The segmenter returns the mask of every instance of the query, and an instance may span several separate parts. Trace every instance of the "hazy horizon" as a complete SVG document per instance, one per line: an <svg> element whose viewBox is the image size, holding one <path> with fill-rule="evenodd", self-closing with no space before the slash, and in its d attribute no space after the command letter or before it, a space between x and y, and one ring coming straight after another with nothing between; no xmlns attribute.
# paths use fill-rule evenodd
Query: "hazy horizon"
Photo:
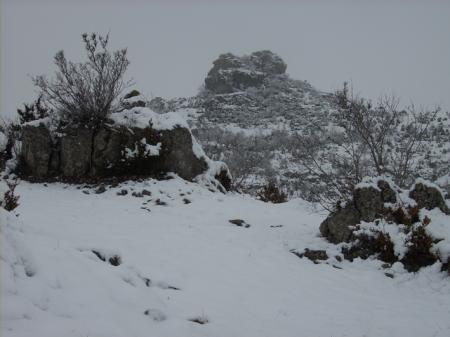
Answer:
<svg viewBox="0 0 450 337"><path fill-rule="evenodd" d="M54 71L53 55L62 48L71 60L80 61L85 56L80 36L84 32L111 33L111 49L127 47L131 63L127 74L136 81L135 87L148 97L159 96L168 97L196 95L214 59L221 53L230 52L240 55L263 49L269 49L281 56L288 65L287 72L295 79L306 80L321 91L333 91L341 86L344 81L350 81L358 94L374 100L382 94L396 94L406 106L411 102L432 108L440 104L445 111L450 109L450 2L438 1L421 2L353 1L330 2L294 1L237 2L175 1L132 1L126 4L115 1L95 1L91 2L3 0L1 4L1 115L11 117L22 103L32 101L36 96L29 76L41 74L52 75Z"/></svg>

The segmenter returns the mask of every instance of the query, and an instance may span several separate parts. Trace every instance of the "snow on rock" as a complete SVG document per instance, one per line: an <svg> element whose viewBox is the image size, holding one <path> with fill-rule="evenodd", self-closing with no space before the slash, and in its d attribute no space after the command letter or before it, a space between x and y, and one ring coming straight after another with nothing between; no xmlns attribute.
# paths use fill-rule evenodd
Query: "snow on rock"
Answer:
<svg viewBox="0 0 450 337"><path fill-rule="evenodd" d="M177 127L183 127L188 128L187 122L178 114L174 112L168 112L163 114L159 114L146 107L135 107L130 109L125 110L111 114L110 119L117 125L140 128L151 127L156 130L171 130Z"/></svg>
<svg viewBox="0 0 450 337"><path fill-rule="evenodd" d="M435 264L414 274L406 273L400 264L393 264L388 272L395 274L394 279L386 277L379 261L325 261L317 265L306 259L300 259L289 251L309 246L322 247L333 258L336 250L316 234L318 225L323 218L306 202L296 199L283 204L267 204L243 195L213 193L197 185L175 177L166 181L147 180L140 182L125 182L100 194L85 194L75 185L21 183L17 189L22 201L17 210L19 217L0 209L1 316L0 335L10 337L39 336L104 336L112 337L135 336L211 336L220 337L239 336L284 337L307 336L362 336L373 337L404 336L419 337L428 336L447 337L449 332L450 282ZM229 224L229 219L241 219L250 224L249 229ZM139 192L146 189L146 197L133 197L131 191ZM120 264L106 263L113 256L120 256ZM131 192L118 197L117 192L124 189ZM205 324L196 323L199 317Z"/></svg>

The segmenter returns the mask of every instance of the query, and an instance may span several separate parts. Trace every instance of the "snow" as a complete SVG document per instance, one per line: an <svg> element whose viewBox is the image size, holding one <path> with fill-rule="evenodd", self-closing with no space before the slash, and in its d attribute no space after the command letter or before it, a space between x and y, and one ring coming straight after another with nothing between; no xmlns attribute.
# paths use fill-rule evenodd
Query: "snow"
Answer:
<svg viewBox="0 0 450 337"><path fill-rule="evenodd" d="M170 130L176 127L188 127L186 120L178 114L174 112L170 112L162 114L159 114L146 107L135 107L130 109L125 110L111 114L110 118L115 124L128 127L145 128L150 126L156 130Z"/></svg>
<svg viewBox="0 0 450 337"><path fill-rule="evenodd" d="M439 242L434 244L433 248L438 255L445 261L450 257L450 224L449 217L443 214L439 209L436 208L432 210L421 209L421 216L423 217L427 216L431 220L430 224L426 228L427 232L434 238L440 240Z"/></svg>
<svg viewBox="0 0 450 337"><path fill-rule="evenodd" d="M335 263L341 270L325 263L317 265L306 259L300 259L289 250L317 247L331 254L335 248L318 236L318 227L324 216L317 213L310 203L297 199L281 204L267 204L245 195L214 193L195 184L176 177L166 181L127 182L96 195L93 188L55 183L46 185L21 182L17 189L21 204L12 214L0 209L1 271L1 335L7 337L42 336L118 336L212 336L216 337L243 336L273 337L322 336L437 336L448 337L450 330L450 284L448 275L439 272L438 264L426 268L415 274L405 272L400 264L393 265L388 271L396 275L393 279L386 277L380 261L374 260ZM121 188L131 191L148 190L153 195L143 198L116 195ZM246 229L229 223L229 219L242 219L252 226ZM120 257L120 266L111 265L108 260L116 256ZM208 319L203 325L190 321L195 318ZM438 223L431 222L428 228L438 230ZM157 205L156 199L167 202L165 206ZM99 252L104 261L91 251Z"/></svg>
<svg viewBox="0 0 450 337"><path fill-rule="evenodd" d="M142 138L140 142L139 142L143 148L143 153L141 154L145 157L152 156L159 156L162 147L162 143L160 142L159 142L155 145L147 144L147 142L146 138ZM125 147L124 154L127 159L137 158L140 154L139 149L139 144L135 144L134 149L126 148Z"/></svg>

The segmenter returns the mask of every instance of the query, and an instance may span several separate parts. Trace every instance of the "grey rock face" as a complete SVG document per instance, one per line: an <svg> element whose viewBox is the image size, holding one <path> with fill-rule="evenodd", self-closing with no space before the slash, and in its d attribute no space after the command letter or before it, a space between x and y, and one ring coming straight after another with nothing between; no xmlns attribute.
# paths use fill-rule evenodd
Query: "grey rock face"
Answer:
<svg viewBox="0 0 450 337"><path fill-rule="evenodd" d="M63 131L61 136L52 142L48 129L44 126L26 126L23 133L22 160L25 169L26 175L39 179L54 177L60 177L70 180L78 181L88 178L96 178L120 176L148 176L157 177L168 172L172 172L187 180L193 180L196 176L205 172L209 168L205 158L199 158L194 154L192 136L188 128L178 127L168 130L155 130L150 127L144 128L129 128L122 126L105 126L95 132L86 128L67 129Z"/></svg>
<svg viewBox="0 0 450 337"><path fill-rule="evenodd" d="M24 126L22 132L22 144L21 155L25 164L23 168L26 173L27 174L38 177L46 177L49 173L49 165L52 153L52 142L50 133L47 127L43 125L37 126Z"/></svg>
<svg viewBox="0 0 450 337"><path fill-rule="evenodd" d="M354 226L360 222L360 215L358 211L353 204L349 204L344 208L335 212L330 214L321 224L319 228L322 235L327 238L330 242L335 243L346 242L350 241L352 235L352 231L350 226Z"/></svg>
<svg viewBox="0 0 450 337"><path fill-rule="evenodd" d="M75 129L69 129L65 130L65 135L61 138L60 157L60 172L65 177L78 178L88 175L91 165L91 159L93 135L93 131L85 128L77 128Z"/></svg>
<svg viewBox="0 0 450 337"><path fill-rule="evenodd" d="M352 234L352 227L362 221L371 222L383 216L384 203L392 203L396 202L396 193L392 189L387 182L380 180L377 184L378 189L372 186L356 188L353 193L353 200L343 208L331 213L322 223L319 228L322 235L327 238L330 242L337 243L350 241Z"/></svg>
<svg viewBox="0 0 450 337"><path fill-rule="evenodd" d="M192 147L192 137L190 131L184 128L179 127L172 130L165 130L160 132L161 139L165 140L161 156L162 166L168 171L172 170L183 178L191 181L192 179L206 170L208 166L205 160L197 158L193 152Z"/></svg>
<svg viewBox="0 0 450 337"><path fill-rule="evenodd" d="M441 193L436 187L428 186L422 183L416 183L414 187L410 192L409 197L415 200L419 208L425 208L430 210L434 208L439 208L442 212L446 214L450 214L450 210L445 201Z"/></svg>
<svg viewBox="0 0 450 337"><path fill-rule="evenodd" d="M207 89L214 93L219 94L231 93L237 91L244 90L250 87L261 87L266 77L273 75L284 74L287 67L283 60L277 55L267 50L252 53L250 56L239 57L229 53L220 55L218 59L213 62L213 67L209 72L205 80L205 85Z"/></svg>

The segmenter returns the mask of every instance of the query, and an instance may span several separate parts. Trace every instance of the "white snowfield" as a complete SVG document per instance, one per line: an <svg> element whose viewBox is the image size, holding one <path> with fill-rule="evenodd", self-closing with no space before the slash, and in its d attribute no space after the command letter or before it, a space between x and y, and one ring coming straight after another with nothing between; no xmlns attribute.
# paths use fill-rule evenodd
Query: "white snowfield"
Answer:
<svg viewBox="0 0 450 337"><path fill-rule="evenodd" d="M267 204L242 195L214 193L198 185L177 178L170 180L127 183L97 195L94 190L59 184L33 184L22 182L17 189L21 205L14 211L19 217L0 209L1 265L1 337L67 336L86 337L183 337L200 336L223 337L350 337L367 336L450 337L450 278L440 271L438 263L415 274L406 273L398 265L390 271L395 278L386 277L379 261L334 262L329 264L314 264L291 253L290 249L321 248L331 253L334 248L318 236L318 227L325 214L320 215L307 203L298 199L279 205ZM243 219L251 227L240 227L230 223L229 219ZM130 193L149 190L152 196L134 197ZM129 194L120 196L115 193L126 188Z"/></svg>

